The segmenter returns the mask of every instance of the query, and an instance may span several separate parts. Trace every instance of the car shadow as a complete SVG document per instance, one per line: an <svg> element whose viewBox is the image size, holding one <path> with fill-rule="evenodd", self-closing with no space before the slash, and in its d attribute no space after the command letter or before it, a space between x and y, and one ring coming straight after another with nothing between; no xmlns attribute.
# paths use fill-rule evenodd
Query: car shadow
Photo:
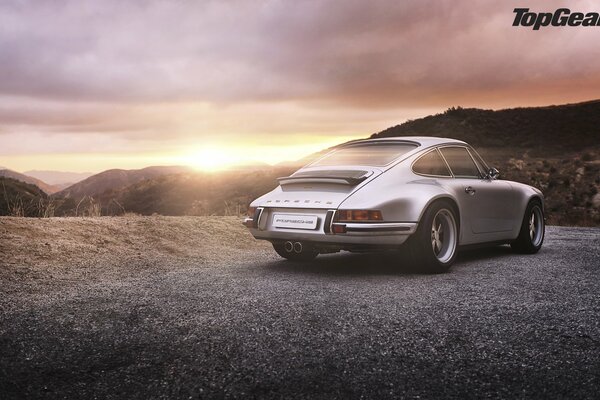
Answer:
<svg viewBox="0 0 600 400"><path fill-rule="evenodd" d="M463 249L460 250L457 257L456 264L465 262L485 260L495 258L501 258L509 256L514 256L515 254L509 245L497 245L495 246L491 246L475 248Z"/></svg>
<svg viewBox="0 0 600 400"><path fill-rule="evenodd" d="M405 251L390 251L375 253L352 253L346 252L322 255L311 261L305 262L291 261L283 259L261 264L262 267L275 271L290 273L311 273L322 275L424 275L423 269L412 261ZM496 246L490 247L460 250L454 268L460 267L461 264L514 255L509 246Z"/></svg>
<svg viewBox="0 0 600 400"><path fill-rule="evenodd" d="M358 253L341 252L333 254L321 255L312 261L304 262L291 261L282 259L262 265L264 267L278 271L293 273L311 273L323 275L384 275L415 274L419 272L396 252L356 254Z"/></svg>

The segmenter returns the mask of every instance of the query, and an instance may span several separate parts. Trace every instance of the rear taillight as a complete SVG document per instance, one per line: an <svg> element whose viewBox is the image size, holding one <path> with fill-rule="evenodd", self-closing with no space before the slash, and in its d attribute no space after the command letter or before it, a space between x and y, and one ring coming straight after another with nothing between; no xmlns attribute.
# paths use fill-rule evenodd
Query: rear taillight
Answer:
<svg viewBox="0 0 600 400"><path fill-rule="evenodd" d="M338 210L335 215L334 222L378 222L383 221L382 213L378 210Z"/></svg>

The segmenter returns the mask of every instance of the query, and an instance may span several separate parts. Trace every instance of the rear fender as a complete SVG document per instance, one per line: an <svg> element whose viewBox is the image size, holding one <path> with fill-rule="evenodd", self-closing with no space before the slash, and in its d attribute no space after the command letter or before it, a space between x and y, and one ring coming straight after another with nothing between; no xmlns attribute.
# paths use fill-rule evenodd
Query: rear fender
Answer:
<svg viewBox="0 0 600 400"><path fill-rule="evenodd" d="M340 209L374 209L381 210L385 222L418 222L429 205L438 199L447 198L457 202L452 195L434 179L421 178L416 180L400 182L381 179L375 180L365 187L353 194L340 205Z"/></svg>

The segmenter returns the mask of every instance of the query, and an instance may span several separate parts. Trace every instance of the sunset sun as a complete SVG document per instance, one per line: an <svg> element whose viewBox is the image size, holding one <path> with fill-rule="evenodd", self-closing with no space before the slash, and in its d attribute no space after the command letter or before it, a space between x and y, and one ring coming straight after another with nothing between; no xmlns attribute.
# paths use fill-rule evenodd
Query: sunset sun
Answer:
<svg viewBox="0 0 600 400"><path fill-rule="evenodd" d="M224 148L214 147L204 147L195 151L183 158L184 163L198 170L207 171L218 171L231 167L240 162L233 155Z"/></svg>

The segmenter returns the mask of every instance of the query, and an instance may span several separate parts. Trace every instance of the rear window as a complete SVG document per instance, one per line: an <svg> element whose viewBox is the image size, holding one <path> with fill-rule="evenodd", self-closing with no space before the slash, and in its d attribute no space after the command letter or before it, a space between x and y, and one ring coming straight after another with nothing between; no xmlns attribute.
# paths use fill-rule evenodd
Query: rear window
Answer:
<svg viewBox="0 0 600 400"><path fill-rule="evenodd" d="M375 166L384 166L390 163L402 155L412 150L418 146L408 143L365 143L345 146L331 152L309 166L341 166L352 165Z"/></svg>

